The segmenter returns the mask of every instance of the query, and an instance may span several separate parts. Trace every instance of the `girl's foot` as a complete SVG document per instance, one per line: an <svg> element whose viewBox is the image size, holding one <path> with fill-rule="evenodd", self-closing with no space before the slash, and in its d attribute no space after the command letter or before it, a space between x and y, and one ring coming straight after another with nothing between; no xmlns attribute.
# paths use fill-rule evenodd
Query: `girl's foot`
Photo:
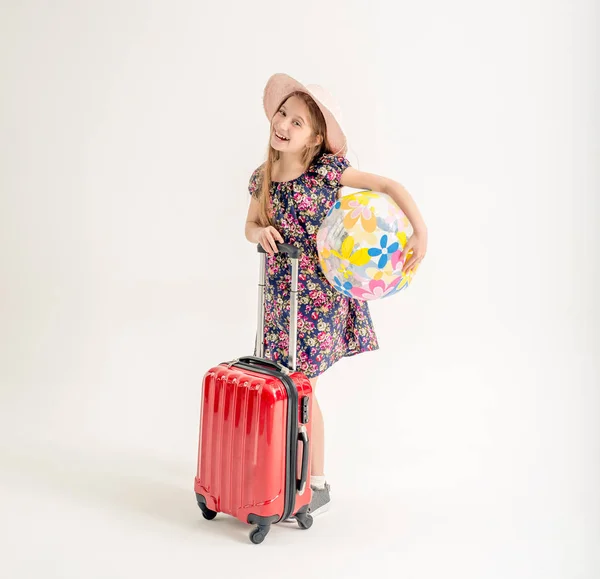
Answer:
<svg viewBox="0 0 600 579"><path fill-rule="evenodd" d="M324 488L321 489L311 486L312 492L312 498L307 513L314 517L326 512L329 508L330 504L330 485L326 482ZM296 523L296 517L292 515L282 522L291 523Z"/></svg>
<svg viewBox="0 0 600 579"><path fill-rule="evenodd" d="M307 512L313 517L317 516L327 511L330 505L330 485L326 482L323 489L318 489L320 488L311 487L313 492L311 501Z"/></svg>

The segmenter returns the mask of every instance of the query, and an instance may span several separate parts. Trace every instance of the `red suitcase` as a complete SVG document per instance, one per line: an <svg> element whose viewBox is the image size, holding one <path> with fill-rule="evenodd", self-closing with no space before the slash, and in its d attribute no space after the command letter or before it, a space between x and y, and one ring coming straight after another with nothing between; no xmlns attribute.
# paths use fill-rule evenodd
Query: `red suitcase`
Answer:
<svg viewBox="0 0 600 579"><path fill-rule="evenodd" d="M300 528L309 529L313 519L307 512L312 494L309 478L312 394L311 382L304 374L295 371L296 361L298 266L301 250L293 245L278 244L279 251L290 255L292 273L289 356L290 370L276 362L263 358L265 262L265 251L259 246L260 257L259 308L255 356L248 356L214 366L205 374L203 382L197 468L195 487L197 501L205 519L212 520L219 511L231 515L246 523L257 526L249 533L252 543L261 544L272 526L294 514Z"/></svg>

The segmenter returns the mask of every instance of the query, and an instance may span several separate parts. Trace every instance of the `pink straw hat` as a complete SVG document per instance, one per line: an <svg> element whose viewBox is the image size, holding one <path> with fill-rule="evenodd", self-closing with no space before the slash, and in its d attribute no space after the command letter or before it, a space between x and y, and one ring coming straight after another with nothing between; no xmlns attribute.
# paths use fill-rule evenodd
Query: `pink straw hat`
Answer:
<svg viewBox="0 0 600 579"><path fill-rule="evenodd" d="M341 109L330 93L318 85L304 85L285 74L279 73L271 76L264 89L263 104L267 118L271 121L279 106L286 96L296 91L304 92L311 96L319 107L325 119L327 128L327 141L332 150L331 152L337 155L345 155L347 151L347 139L340 125L341 117Z"/></svg>

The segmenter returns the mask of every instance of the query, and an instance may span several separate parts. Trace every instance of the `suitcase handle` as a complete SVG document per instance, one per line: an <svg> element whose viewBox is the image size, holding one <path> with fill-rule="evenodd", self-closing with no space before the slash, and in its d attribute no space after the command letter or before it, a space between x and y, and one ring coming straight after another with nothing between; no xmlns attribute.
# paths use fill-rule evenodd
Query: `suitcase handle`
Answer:
<svg viewBox="0 0 600 579"><path fill-rule="evenodd" d="M300 257L302 253L302 249L296 246L289 244L276 242L276 246L278 250L282 253L289 255L291 259L296 259ZM257 247L258 252L266 254L266 252L262 245L258 244Z"/></svg>
<svg viewBox="0 0 600 579"><path fill-rule="evenodd" d="M261 358L253 356L244 356L237 359L236 361L243 362L250 364L255 364L270 367L274 369L287 375L289 371L286 367L279 363L270 360L265 358Z"/></svg>
<svg viewBox="0 0 600 579"><path fill-rule="evenodd" d="M302 443L302 462L301 477L299 481L297 481L297 486L298 494L302 495L305 490L308 476L309 454L309 441L305 426L302 426L299 432L298 437L298 441Z"/></svg>
<svg viewBox="0 0 600 579"><path fill-rule="evenodd" d="M302 252L302 248L293 245L277 242L276 245L279 251L290 256L291 264L290 312L289 342L288 347L289 368L292 372L296 372L297 352L298 294L299 262ZM260 358L264 358L264 317L265 303L266 261L267 253L260 244L256 247L260 255L259 297L258 302L258 317L257 330L254 355Z"/></svg>

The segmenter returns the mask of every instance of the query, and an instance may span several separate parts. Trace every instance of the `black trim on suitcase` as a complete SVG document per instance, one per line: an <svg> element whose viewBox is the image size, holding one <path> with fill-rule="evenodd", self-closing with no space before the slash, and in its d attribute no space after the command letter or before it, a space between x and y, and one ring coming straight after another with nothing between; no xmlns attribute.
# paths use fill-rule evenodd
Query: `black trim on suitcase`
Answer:
<svg viewBox="0 0 600 579"><path fill-rule="evenodd" d="M297 388L292 379L287 375L283 373L266 366L261 366L257 364L249 364L242 362L234 361L228 364L238 368L268 375L280 379L286 388L288 397L287 438L285 494L285 503L283 515L277 522L289 518L293 513L297 489L297 479L296 475L297 461L298 431L298 393ZM271 361L265 360L266 364Z"/></svg>

